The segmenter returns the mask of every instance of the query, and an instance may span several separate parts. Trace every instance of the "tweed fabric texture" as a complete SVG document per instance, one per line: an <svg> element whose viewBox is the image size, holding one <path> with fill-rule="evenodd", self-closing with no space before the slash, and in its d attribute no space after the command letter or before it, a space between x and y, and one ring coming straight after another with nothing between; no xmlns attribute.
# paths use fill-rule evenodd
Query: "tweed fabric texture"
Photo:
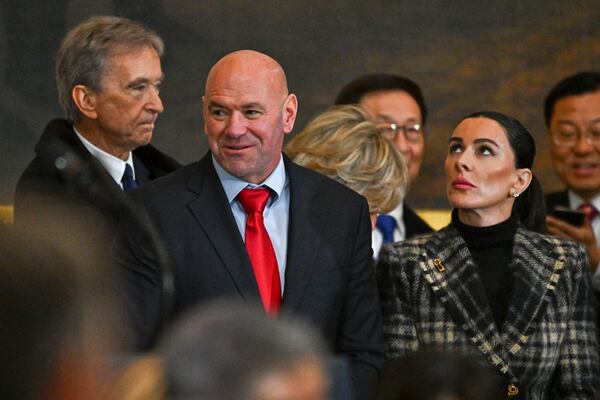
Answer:
<svg viewBox="0 0 600 400"><path fill-rule="evenodd" d="M377 276L383 308L386 351L389 358L402 357L422 347L435 346L447 350L473 354L482 354L508 382L518 386L521 398L538 399L594 399L599 387L598 345L590 278L585 250L580 244L528 231L520 224L515 235L511 263L497 268L509 268L514 278L511 299L507 315L501 329L494 323L487 297L467 246L457 230L450 225L442 230L387 247L381 253L377 267Z"/></svg>

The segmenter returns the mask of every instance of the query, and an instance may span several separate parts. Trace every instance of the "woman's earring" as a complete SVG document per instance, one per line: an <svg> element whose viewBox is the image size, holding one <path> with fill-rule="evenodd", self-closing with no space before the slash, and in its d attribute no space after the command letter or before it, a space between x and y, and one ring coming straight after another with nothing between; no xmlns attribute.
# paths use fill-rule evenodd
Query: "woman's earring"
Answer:
<svg viewBox="0 0 600 400"><path fill-rule="evenodd" d="M515 198L519 197L520 193L514 189L511 189L511 195Z"/></svg>

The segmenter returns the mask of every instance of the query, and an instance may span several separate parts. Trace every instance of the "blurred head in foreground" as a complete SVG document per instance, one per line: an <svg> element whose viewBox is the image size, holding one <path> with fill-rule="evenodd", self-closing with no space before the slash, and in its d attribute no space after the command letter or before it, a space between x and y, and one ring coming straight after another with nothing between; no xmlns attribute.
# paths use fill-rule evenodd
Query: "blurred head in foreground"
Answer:
<svg viewBox="0 0 600 400"><path fill-rule="evenodd" d="M322 359L324 348L320 338L313 329L296 318L292 319L284 314L274 319L267 316L262 309L234 302L218 301L195 308L181 319L163 339L159 352L165 363L169 398L179 400L203 399L218 400L324 400L328 386Z"/></svg>
<svg viewBox="0 0 600 400"><path fill-rule="evenodd" d="M99 271L92 267L89 257L94 253L91 248L84 251L77 251L66 235L62 238L46 235L40 225L34 229L3 228L0 243L0 356L2 362L0 377L2 398L13 399L93 399L100 398L107 372L103 357L110 349L110 336L103 326L111 326L107 304L99 292Z"/></svg>

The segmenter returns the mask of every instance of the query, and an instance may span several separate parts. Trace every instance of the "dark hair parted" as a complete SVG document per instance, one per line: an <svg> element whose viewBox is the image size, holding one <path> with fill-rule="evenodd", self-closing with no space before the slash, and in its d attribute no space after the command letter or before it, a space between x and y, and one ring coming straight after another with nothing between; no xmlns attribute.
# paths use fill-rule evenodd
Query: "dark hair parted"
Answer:
<svg viewBox="0 0 600 400"><path fill-rule="evenodd" d="M506 133L509 144L515 156L515 167L532 169L536 152L536 147L534 139L528 130L521 122L514 118L498 112L490 111L481 111L466 116L463 120L470 118L487 118L495 121L503 128ZM543 193L541 186L535 175L532 174L532 180L528 188L523 191L515 200L513 207L513 213L516 213L520 221L527 228L533 231L541 232L545 232L546 228L545 219L545 205Z"/></svg>
<svg viewBox="0 0 600 400"><path fill-rule="evenodd" d="M395 90L399 90L407 92L418 104L421 114L421 122L425 127L427 119L428 112L422 92L420 88L414 81L402 76L391 74L377 73L379 74L371 74L363 75L355 79L342 88L338 94L335 101L335 105L354 104L360 103L361 98L370 93L378 91Z"/></svg>
<svg viewBox="0 0 600 400"><path fill-rule="evenodd" d="M585 72L580 72L563 79L554 86L545 98L544 108L545 124L550 127L550 123L556 102L566 97L586 94L600 90L600 72L592 71L587 71Z"/></svg>

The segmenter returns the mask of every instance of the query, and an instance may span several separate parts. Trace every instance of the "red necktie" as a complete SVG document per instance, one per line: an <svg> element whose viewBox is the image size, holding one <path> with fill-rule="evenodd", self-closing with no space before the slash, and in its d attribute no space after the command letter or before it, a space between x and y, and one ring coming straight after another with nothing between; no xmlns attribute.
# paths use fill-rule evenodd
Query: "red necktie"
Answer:
<svg viewBox="0 0 600 400"><path fill-rule="evenodd" d="M598 216L599 212L592 204L588 203L584 203L579 206L578 209L586 214L590 222L592 222L595 217Z"/></svg>
<svg viewBox="0 0 600 400"><path fill-rule="evenodd" d="M276 258L271 241L264 225L263 218L263 212L270 195L269 189L263 188L255 189L243 189L237 196L238 200L248 215L245 230L245 245L252 265L262 301L265 309L268 313L275 314L279 310L281 301L281 292L279 272Z"/></svg>

